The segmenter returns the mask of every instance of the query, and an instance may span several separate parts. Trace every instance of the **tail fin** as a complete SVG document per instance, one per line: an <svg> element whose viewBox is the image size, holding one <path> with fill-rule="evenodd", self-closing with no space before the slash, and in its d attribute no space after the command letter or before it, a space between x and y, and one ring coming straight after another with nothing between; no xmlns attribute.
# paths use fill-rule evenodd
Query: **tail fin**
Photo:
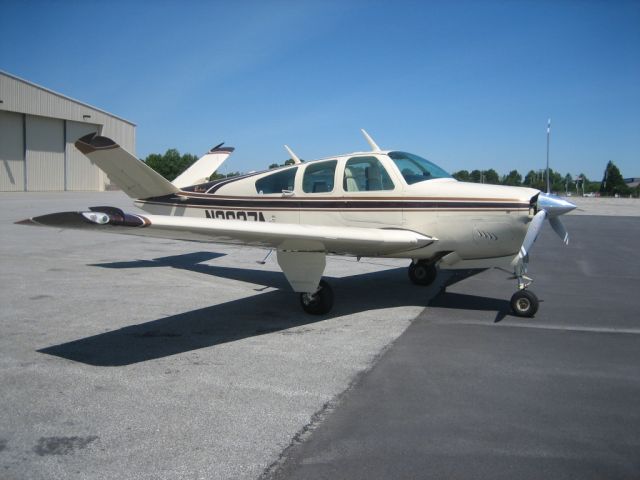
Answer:
<svg viewBox="0 0 640 480"><path fill-rule="evenodd" d="M209 178L220 166L235 149L232 147L223 147L221 143L212 149L206 154L195 162L172 182L176 187L181 188L207 182Z"/></svg>
<svg viewBox="0 0 640 480"><path fill-rule="evenodd" d="M179 188L167 180L133 155L125 150L111 139L92 133L77 140L75 146L110 177L109 178L129 196L134 199L141 199L172 194L178 192Z"/></svg>

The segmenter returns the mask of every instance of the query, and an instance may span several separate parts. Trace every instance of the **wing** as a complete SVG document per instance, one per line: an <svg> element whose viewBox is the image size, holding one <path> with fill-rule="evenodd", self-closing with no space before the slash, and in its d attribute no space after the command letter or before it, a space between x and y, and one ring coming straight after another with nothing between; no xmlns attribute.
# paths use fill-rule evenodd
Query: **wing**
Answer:
<svg viewBox="0 0 640 480"><path fill-rule="evenodd" d="M410 230L322 226L246 221L155 215L128 214L119 209L111 207L93 207L90 211L80 212L64 212L35 217L15 223L97 231L200 242L240 244L273 248L284 251L301 252L317 252L363 256L385 255L418 249L436 242L436 238L427 236Z"/></svg>

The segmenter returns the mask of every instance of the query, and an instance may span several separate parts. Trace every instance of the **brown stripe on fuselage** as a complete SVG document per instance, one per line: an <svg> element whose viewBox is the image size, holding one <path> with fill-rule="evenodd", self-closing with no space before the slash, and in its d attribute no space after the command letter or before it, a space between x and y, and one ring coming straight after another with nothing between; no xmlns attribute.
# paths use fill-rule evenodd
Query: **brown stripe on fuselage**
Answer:
<svg viewBox="0 0 640 480"><path fill-rule="evenodd" d="M359 196L346 197L342 196L325 196L321 197L310 197L298 198L297 200L313 201L332 200L338 200L342 201L347 198L352 200L363 201L409 200L430 201L473 201L496 202L511 202L524 203L523 200L510 198L491 198L469 197L438 197L410 196L369 196L371 197ZM182 191L175 194L179 196L236 200L269 200L277 197L253 196L235 196L218 194L214 195L203 192L192 192Z"/></svg>
<svg viewBox="0 0 640 480"><path fill-rule="evenodd" d="M440 212L503 212L529 211L524 207L516 208L460 208L452 209L448 208L414 209L406 210L394 208L384 209L362 209L352 208L348 210L341 208L293 208L271 207L262 209L251 207L236 207L218 206L214 205L208 206L162 203L141 201L142 204L159 205L173 207L200 209L206 210L209 209L215 209L235 211L279 211L283 212L290 211L319 212L400 212L406 211L417 212L429 212L433 213Z"/></svg>
<svg viewBox="0 0 640 480"><path fill-rule="evenodd" d="M448 211L496 211L529 210L529 204L522 202L500 202L449 200L442 200L422 199L418 200L402 199L388 199L365 200L349 198L301 199L266 198L258 199L251 197L247 198L210 196L204 197L188 197L187 201L182 200L178 201L176 196L152 198L139 201L143 203L184 208L213 208L233 210L267 210L290 211L300 210L307 211Z"/></svg>

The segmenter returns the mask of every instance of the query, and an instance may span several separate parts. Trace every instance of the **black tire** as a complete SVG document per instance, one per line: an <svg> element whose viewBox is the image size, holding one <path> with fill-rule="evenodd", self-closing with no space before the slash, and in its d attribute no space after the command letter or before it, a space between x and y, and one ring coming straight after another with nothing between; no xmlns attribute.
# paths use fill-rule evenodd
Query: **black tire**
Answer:
<svg viewBox="0 0 640 480"><path fill-rule="evenodd" d="M313 295L306 293L300 294L300 302L303 309L306 313L313 315L322 315L327 313L332 309L334 297L332 289L326 281L321 280L319 284L319 290Z"/></svg>
<svg viewBox="0 0 640 480"><path fill-rule="evenodd" d="M521 290L513 294L510 302L513 313L517 316L522 317L533 317L537 311L539 306L539 301L535 294L528 290Z"/></svg>
<svg viewBox="0 0 640 480"><path fill-rule="evenodd" d="M410 264L408 270L408 276L412 283L422 286L427 286L432 284L437 277L438 272L434 263L419 262Z"/></svg>

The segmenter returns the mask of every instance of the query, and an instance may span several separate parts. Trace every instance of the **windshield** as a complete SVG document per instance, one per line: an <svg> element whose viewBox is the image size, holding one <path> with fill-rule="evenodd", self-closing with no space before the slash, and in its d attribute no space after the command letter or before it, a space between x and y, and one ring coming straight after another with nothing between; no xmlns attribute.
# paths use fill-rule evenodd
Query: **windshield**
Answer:
<svg viewBox="0 0 640 480"><path fill-rule="evenodd" d="M400 171L406 182L410 185L422 181L439 178L451 178L451 175L436 165L427 160L416 155L404 152L390 152L388 155L394 162Z"/></svg>

